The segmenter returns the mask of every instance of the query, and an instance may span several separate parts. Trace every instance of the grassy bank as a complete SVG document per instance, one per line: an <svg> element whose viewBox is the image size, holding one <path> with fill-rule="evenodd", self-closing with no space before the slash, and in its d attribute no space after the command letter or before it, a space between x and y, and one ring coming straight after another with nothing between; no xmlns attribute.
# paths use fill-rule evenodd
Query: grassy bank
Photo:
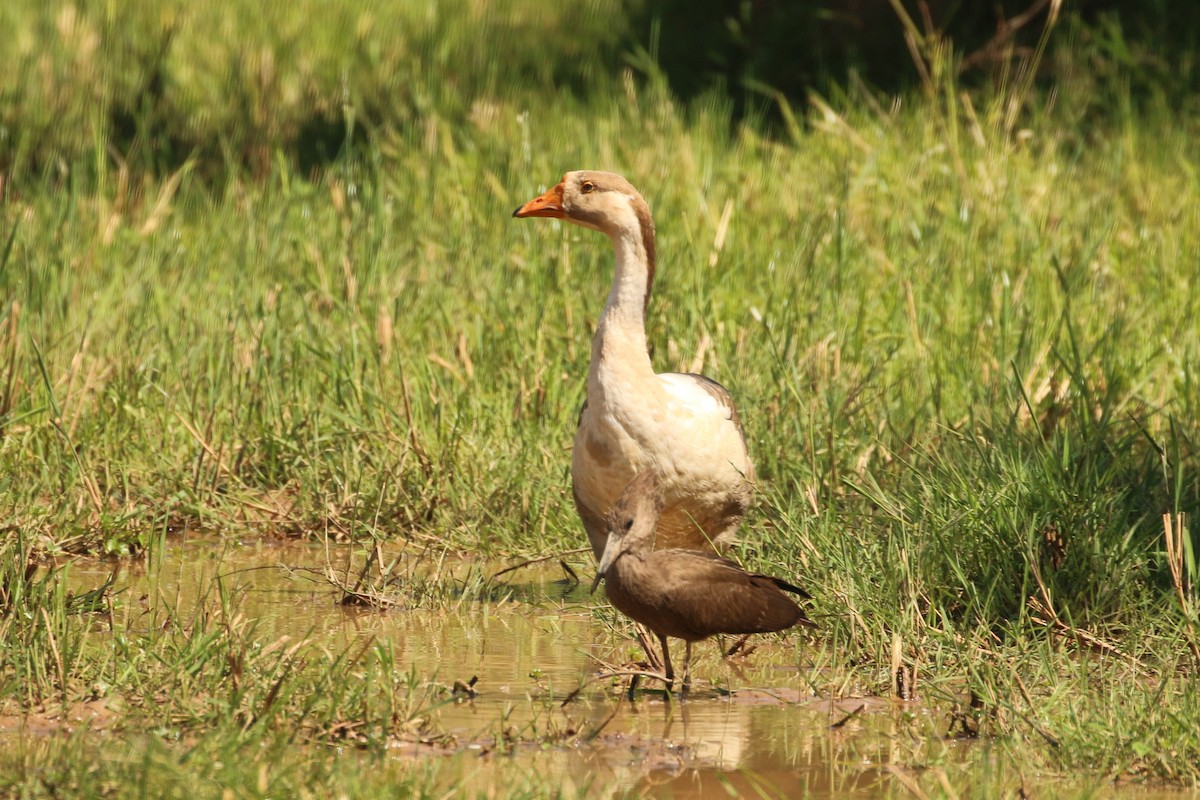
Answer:
<svg viewBox="0 0 1200 800"><path fill-rule="evenodd" d="M1200 183L1196 120L1145 107L1113 81L1062 68L1054 92L1031 91L1020 79L971 96L936 71L927 90L893 101L860 88L789 111L796 125L769 135L752 125L733 128L722 97L678 105L642 56L615 71L594 42L612 9L602 4L505 16L468 2L339 15L314 2L219 18L168 3L157 17L99 6L5 6L19 46L7 50L0 254L0 526L5 532L3 614L5 703L21 708L86 693L100 656L55 660L91 634L83 617L56 615L52 592L26 593L25 560L66 553L142 555L171 530L397 541L502 559L580 547L568 486L569 443L583 392L592 326L607 290L612 258L604 238L581 229L510 220L511 209L579 165L619 170L643 190L657 218L661 264L648 324L658 369L702 370L730 387L741 408L762 486L739 558L801 579L816 597L829 691L891 692L894 662L915 671L921 691L1050 769L1197 782L1197 539L1200 340ZM1178 571L1172 570L1161 516L1190 514ZM303 147L343 152L318 171ZM127 140L108 140L114 117L129 118ZM270 692L273 661L252 691ZM169 645L153 635L139 645L155 653ZM17 608L47 607L18 624ZM344 714L383 715L349 703ZM237 726L235 715L201 727Z"/></svg>

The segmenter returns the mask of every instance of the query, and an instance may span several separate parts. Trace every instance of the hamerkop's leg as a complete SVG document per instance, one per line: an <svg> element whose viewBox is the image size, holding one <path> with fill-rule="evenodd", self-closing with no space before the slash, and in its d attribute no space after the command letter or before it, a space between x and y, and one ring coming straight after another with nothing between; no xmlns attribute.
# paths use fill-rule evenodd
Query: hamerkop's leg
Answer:
<svg viewBox="0 0 1200 800"><path fill-rule="evenodd" d="M662 647L664 666L664 674L668 692L673 689L674 673L673 667L670 658L667 637L663 635L657 635Z"/></svg>
<svg viewBox="0 0 1200 800"><path fill-rule="evenodd" d="M685 655L684 674L682 688L682 694L686 695L690 689L690 664L692 652L692 641L686 639L685 644Z"/></svg>

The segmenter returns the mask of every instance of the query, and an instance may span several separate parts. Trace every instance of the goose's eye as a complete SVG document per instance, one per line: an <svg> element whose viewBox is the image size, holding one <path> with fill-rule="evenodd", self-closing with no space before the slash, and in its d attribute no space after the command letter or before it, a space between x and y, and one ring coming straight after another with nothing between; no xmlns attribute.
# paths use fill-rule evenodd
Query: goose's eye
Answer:
<svg viewBox="0 0 1200 800"><path fill-rule="evenodd" d="M592 192L596 188L594 183L590 181L584 181L581 185L581 192L586 194Z"/></svg>
<svg viewBox="0 0 1200 800"><path fill-rule="evenodd" d="M625 520L623 525L624 531L627 532L633 527L634 521L631 517Z"/></svg>

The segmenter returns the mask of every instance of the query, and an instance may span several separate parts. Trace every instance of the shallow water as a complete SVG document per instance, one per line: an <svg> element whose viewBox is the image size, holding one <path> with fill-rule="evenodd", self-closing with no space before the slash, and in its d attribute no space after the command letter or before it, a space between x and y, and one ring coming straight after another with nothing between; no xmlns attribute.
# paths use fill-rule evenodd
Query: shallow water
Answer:
<svg viewBox="0 0 1200 800"><path fill-rule="evenodd" d="M398 667L445 686L476 677L474 699L442 704L430 712L432 727L451 736L450 745L433 748L397 743L395 759L441 759L448 788L487 789L499 772L522 772L570 789L588 788L589 797L623 794L684 798L771 797L872 797L908 794L918 771L891 766L921 764L958 793L977 796L1011 795L1032 778L1004 765L986 742L945 740L946 720L920 704L846 697L833 704L800 685L804 655L799 638L760 637L759 649L737 667L717 658L716 643L699 643L694 669L697 690L684 702L668 699L651 684L632 704L624 699L618 679L591 681L570 704L561 701L598 673L599 661L621 660L636 649L608 630L601 596L591 597L583 585L564 585L562 568L543 565L513 571L481 600L477 592L445 597L440 602L384 611L339 605L337 590L321 576L327 566L343 568L350 551L313 544L258 541L243 544L196 538L172 540L150 566L122 565L114 588L124 604L155 596L178 613L186 613L218 575L224 587L240 595L239 611L256 622L256 638L268 643L285 636L336 651L380 639L392 643ZM101 584L114 567L104 563L73 564L68 578L76 592ZM427 565L444 579L454 573L495 572L504 565ZM1089 780L1073 788L1055 780L1045 797L1098 788ZM563 733L555 742L529 734L549 730ZM504 732L512 732L513 747L496 747ZM862 710L843 725L835 725L861 706Z"/></svg>

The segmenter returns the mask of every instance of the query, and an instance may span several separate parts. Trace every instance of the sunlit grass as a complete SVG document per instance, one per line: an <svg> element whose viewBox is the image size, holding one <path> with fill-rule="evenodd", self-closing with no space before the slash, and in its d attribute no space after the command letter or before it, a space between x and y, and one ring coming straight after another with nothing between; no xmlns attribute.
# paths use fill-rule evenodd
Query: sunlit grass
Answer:
<svg viewBox="0 0 1200 800"><path fill-rule="evenodd" d="M243 737L262 727L325 744L338 721L368 719L383 742L428 704L420 678L381 689L395 665L384 649L311 657L302 670L288 646L262 640L217 585L192 618L124 619L108 653L48 568L25 569L49 553L144 554L175 529L356 540L505 561L571 550L583 543L568 492L569 445L584 387L591 331L612 274L607 241L581 228L513 221L510 210L577 166L617 169L644 191L657 219L661 264L647 323L658 369L702 370L728 386L740 405L761 487L737 557L806 585L821 637L800 653L819 692L890 694L896 662L915 673L919 693L1049 769L1197 782L1196 542L1200 332L1198 150L1194 119L1137 110L1120 90L1069 71L1055 93L1015 83L965 96L944 69L935 85L894 102L860 90L785 112L793 128L733 127L720 97L679 106L644 56L608 73L603 40L574 52L611 9L600 3L527 16L466 2L337 12L327 25L303 25L322 3L216 18L201 7L168 7L158 16L106 7L7 5L0 18L14 23L0 122L0 473L2 700L19 708L80 702L97 685L156 699L128 717L166 737ZM406 600L436 605L496 596L479 568L461 583L405 582ZM167 41L161 101L122 109ZM1163 513L1181 517L1192 549L1173 572L1163 534ZM315 119L330 128L311 145L342 147L341 158L297 156ZM128 116L129 139L106 141L113 114ZM554 91L563 62L579 92ZM342 680L350 673L375 676L370 690Z"/></svg>

